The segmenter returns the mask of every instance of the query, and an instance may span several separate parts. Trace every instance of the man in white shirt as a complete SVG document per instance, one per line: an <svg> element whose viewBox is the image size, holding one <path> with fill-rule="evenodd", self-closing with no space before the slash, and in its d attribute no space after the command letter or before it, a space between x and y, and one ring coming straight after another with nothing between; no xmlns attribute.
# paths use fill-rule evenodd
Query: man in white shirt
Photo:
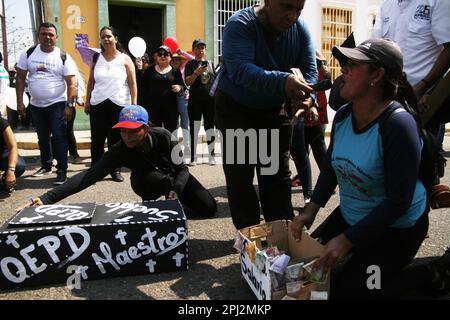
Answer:
<svg viewBox="0 0 450 320"><path fill-rule="evenodd" d="M26 51L21 54L17 67L16 93L17 97L17 108L20 115L25 116L25 107L23 103L23 94L25 86L25 80L28 72L28 86L31 97L30 106L33 119L37 132L41 157L41 167L33 176L41 176L51 173L52 161L54 157L57 161L57 177L54 184L62 184L66 181L67 163L67 151L68 147L66 133L67 124L66 120L73 112L74 103L76 96L76 65L69 55L59 49L56 45L58 37L56 28L53 24L45 22L40 25L38 33L39 37L39 45ZM51 135L53 142L51 146Z"/></svg>
<svg viewBox="0 0 450 320"><path fill-rule="evenodd" d="M419 101L419 108L427 108L422 102L424 94L436 85L437 81L443 76L450 66L450 1L446 0L384 0L374 29L373 36L395 40L402 50L404 58L404 71ZM450 105L444 104L434 118L443 123L450 121ZM431 121L427 129L436 134L439 128L439 121Z"/></svg>

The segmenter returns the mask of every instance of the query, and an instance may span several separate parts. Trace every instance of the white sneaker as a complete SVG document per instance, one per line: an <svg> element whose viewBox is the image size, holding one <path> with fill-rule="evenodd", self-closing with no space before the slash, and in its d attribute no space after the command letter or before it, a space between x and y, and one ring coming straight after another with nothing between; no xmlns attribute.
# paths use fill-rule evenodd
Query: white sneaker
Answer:
<svg viewBox="0 0 450 320"><path fill-rule="evenodd" d="M309 204L311 202L311 198L305 198L304 201L305 205Z"/></svg>
<svg viewBox="0 0 450 320"><path fill-rule="evenodd" d="M216 165L216 161L215 161L214 157L209 157L209 165L214 166L212 165Z"/></svg>
<svg viewBox="0 0 450 320"><path fill-rule="evenodd" d="M46 168L43 167L39 168L35 173L34 172L32 176L35 177L41 177L45 175L48 175L52 173L52 169L50 168Z"/></svg>

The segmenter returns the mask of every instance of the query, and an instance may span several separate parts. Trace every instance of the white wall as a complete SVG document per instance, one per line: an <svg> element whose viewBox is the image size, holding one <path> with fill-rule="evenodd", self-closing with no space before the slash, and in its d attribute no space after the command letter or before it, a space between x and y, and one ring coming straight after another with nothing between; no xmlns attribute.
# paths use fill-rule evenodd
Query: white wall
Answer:
<svg viewBox="0 0 450 320"><path fill-rule="evenodd" d="M370 22L372 19L373 15L378 15L379 7L384 0L306 0L304 9L301 14L302 18L306 21L310 30L315 43L320 46L321 38L322 24L321 26L322 7L326 6L340 8L348 9L353 11L353 27L356 43L359 43L371 37L372 27Z"/></svg>
<svg viewBox="0 0 450 320"><path fill-rule="evenodd" d="M321 19L322 15L322 7L326 6L347 9L353 11L353 29L355 40L357 44L371 37L372 29L372 22L373 16L378 14L380 5L384 0L306 0L304 9L301 14L302 18L306 21L312 35L312 37L317 47L321 47L321 39L322 23ZM335 112L330 108L328 108L329 125L327 127L327 131L331 131L331 125Z"/></svg>

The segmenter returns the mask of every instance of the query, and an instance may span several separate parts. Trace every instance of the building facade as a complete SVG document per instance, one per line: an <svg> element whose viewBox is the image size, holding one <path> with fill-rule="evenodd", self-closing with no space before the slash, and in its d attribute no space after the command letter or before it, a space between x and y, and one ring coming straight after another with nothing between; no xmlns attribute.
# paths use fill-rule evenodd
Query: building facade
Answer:
<svg viewBox="0 0 450 320"><path fill-rule="evenodd" d="M202 38L207 42L208 57L217 63L221 54L221 45L223 28L229 17L236 11L242 8L259 3L264 0L42 0L38 1L44 20L54 23L57 27L59 36L58 45L68 52L77 63L83 77L88 78L89 66L83 63L80 53L76 50L75 45L77 37L82 36L89 41L89 47L99 48L99 28L110 25L116 28L119 34L120 41L126 49L129 40L136 35L146 40L147 52L151 52L160 45L166 37L175 37L183 50L191 50L192 41L197 38ZM357 43L369 37L382 0L307 0L301 16L307 21L317 47L321 49L329 60L333 76L338 76L340 68L331 56L332 46L341 44L352 31Z"/></svg>

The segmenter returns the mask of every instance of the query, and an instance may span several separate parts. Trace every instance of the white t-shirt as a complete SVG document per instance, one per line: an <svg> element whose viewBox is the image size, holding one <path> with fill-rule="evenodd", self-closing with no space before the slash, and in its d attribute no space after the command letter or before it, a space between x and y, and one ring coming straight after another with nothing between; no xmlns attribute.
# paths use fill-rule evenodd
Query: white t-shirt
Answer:
<svg viewBox="0 0 450 320"><path fill-rule="evenodd" d="M67 100L67 87L64 76L76 75L77 66L68 53L64 66L61 58L60 49L56 47L52 52L48 53L44 52L40 49L40 45L38 45L28 58L25 50L21 55L17 67L21 69L29 72L28 77L28 86L31 97L31 104L36 107L46 107L55 103Z"/></svg>
<svg viewBox="0 0 450 320"><path fill-rule="evenodd" d="M94 69L94 77L95 83L91 94L90 105L97 105L109 98L116 105L124 107L131 104L131 97L125 63L126 55L122 53L109 62L106 61L102 54L100 54Z"/></svg>
<svg viewBox="0 0 450 320"><path fill-rule="evenodd" d="M399 45L403 52L404 70L410 83L415 85L428 74L436 61L443 48L444 43L450 42L450 0L386 0L381 7L379 16L374 29L373 36L378 37L387 38L395 41Z"/></svg>

